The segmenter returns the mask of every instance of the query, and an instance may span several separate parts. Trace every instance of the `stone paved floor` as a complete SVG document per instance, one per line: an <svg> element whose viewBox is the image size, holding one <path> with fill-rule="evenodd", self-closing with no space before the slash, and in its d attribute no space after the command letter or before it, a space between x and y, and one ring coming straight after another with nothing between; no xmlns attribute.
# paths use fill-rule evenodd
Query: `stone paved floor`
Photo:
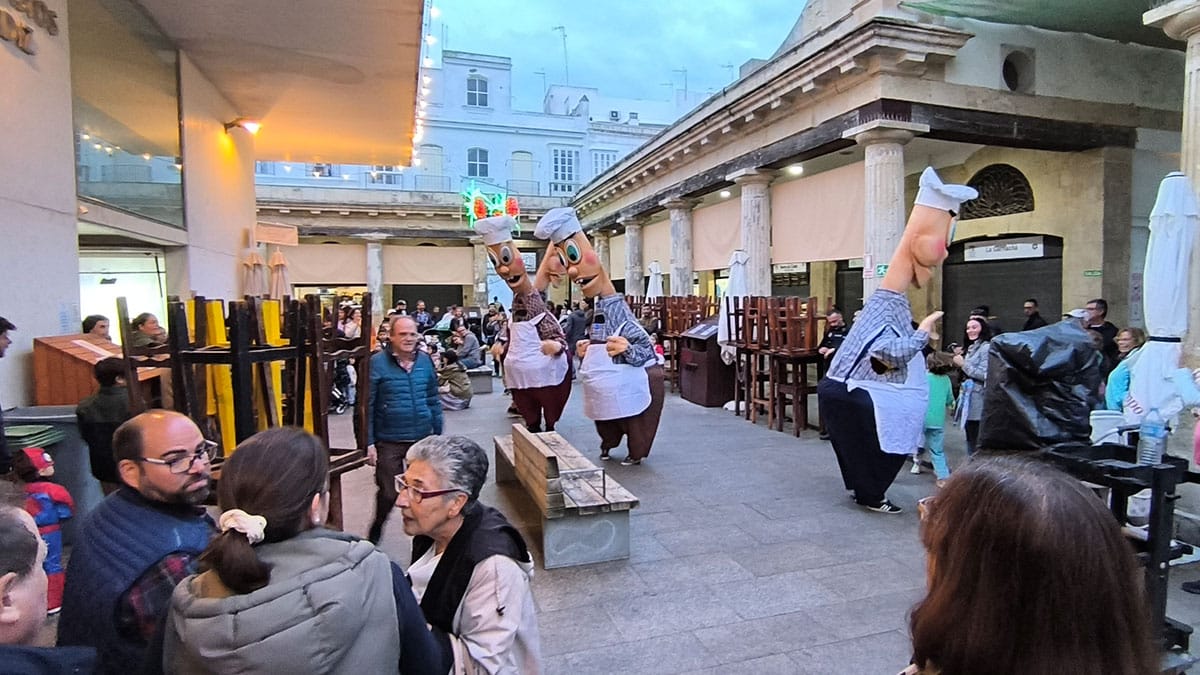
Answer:
<svg viewBox="0 0 1200 675"><path fill-rule="evenodd" d="M642 500L632 517L632 555L630 560L554 570L538 569L533 580L546 672L579 675L595 673L830 673L893 675L905 667L909 653L905 617L924 587L924 555L917 538L916 499L933 492L933 474L911 475L906 466L888 495L906 510L902 515L879 515L855 507L843 490L831 449L810 430L798 438L751 424L723 410L701 408L668 393L661 429L650 458L640 467L621 467L616 460L604 464L614 478ZM446 432L468 435L492 452L491 436L506 432L513 420L504 413L509 399L498 393L477 396L470 410L447 413ZM538 514L518 487L497 488L490 478L481 499L500 508L537 547ZM370 521L374 487L368 470L360 470L346 476L346 529L362 535ZM598 436L582 414L578 387L557 431L590 456L598 455ZM1191 624L1200 623L1200 597L1179 592L1178 582L1200 577L1200 565L1178 568L1173 575L1170 615ZM396 560L407 566L409 543L397 520L390 522L381 546ZM947 449L953 465L962 459L962 436L950 430ZM333 418L334 437L349 437L349 417Z"/></svg>

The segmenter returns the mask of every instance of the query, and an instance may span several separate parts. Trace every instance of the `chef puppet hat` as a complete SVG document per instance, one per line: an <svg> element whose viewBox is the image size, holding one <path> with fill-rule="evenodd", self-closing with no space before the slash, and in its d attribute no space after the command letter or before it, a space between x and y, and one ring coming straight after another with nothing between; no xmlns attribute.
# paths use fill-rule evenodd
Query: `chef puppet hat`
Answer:
<svg viewBox="0 0 1200 675"><path fill-rule="evenodd" d="M508 215L486 217L475 222L475 230L482 237L484 245L493 245L512 240L512 231L518 227L516 220Z"/></svg>
<svg viewBox="0 0 1200 675"><path fill-rule="evenodd" d="M957 214L960 210L961 203L978 197L978 193L975 189L965 185L944 184L932 167L927 167L922 174L920 180L920 185L915 204L926 206L941 210L952 211Z"/></svg>
<svg viewBox="0 0 1200 675"><path fill-rule="evenodd" d="M574 209L570 207L558 207L550 210L540 219L536 226L534 234L539 239L551 239L556 245L574 234L583 230Z"/></svg>

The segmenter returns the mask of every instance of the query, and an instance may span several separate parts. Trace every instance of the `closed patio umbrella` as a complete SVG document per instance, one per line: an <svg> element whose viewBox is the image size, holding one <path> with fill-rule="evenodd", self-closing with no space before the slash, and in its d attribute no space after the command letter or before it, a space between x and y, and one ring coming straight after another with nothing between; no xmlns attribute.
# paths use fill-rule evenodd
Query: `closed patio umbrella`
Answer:
<svg viewBox="0 0 1200 675"><path fill-rule="evenodd" d="M662 297L663 293L663 276L661 266L657 260L653 260L648 267L649 274L645 296L645 300L653 300Z"/></svg>
<svg viewBox="0 0 1200 675"><path fill-rule="evenodd" d="M288 271L288 264L281 250L277 248L270 257L270 288L269 297L275 299L282 299L283 297L291 295L291 286Z"/></svg>
<svg viewBox="0 0 1200 675"><path fill-rule="evenodd" d="M721 346L721 358L727 364L732 364L736 354L736 348L732 342L733 337L730 333L728 323L730 308L730 299L736 297L744 297L748 296L747 279L747 271L748 255L744 250L738 249L733 252L729 261L729 275L724 296L720 300L720 305L718 327L718 342Z"/></svg>
<svg viewBox="0 0 1200 675"><path fill-rule="evenodd" d="M243 263L242 290L244 296L262 296L266 291L266 275L265 262L256 249L251 249Z"/></svg>
<svg viewBox="0 0 1200 675"><path fill-rule="evenodd" d="M1181 411L1183 404L1170 377L1180 366L1182 336L1186 335L1189 309L1188 287L1191 250L1200 218L1200 209L1186 177L1182 172L1172 172L1161 182L1156 202L1149 219L1150 233L1145 261L1143 302L1148 341L1138 352L1130 368L1130 396L1137 406L1126 406L1125 417L1131 423L1139 422L1143 415L1156 408L1163 417L1169 418Z"/></svg>

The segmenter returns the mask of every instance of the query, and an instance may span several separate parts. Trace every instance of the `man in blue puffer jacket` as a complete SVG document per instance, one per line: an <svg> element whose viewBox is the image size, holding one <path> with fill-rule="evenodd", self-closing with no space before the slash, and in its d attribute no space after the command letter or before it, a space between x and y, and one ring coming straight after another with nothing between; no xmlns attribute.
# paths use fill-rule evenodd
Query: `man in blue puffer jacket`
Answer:
<svg viewBox="0 0 1200 675"><path fill-rule="evenodd" d="M375 477L378 489L374 519L368 535L370 541L378 543L382 534L383 526L397 499L394 477L403 473L406 453L412 444L428 436L443 434L443 421L436 368L430 356L416 349L420 336L415 322L410 317L394 317L390 326L390 349L381 350L371 357L369 386L368 441L368 464L375 467Z"/></svg>

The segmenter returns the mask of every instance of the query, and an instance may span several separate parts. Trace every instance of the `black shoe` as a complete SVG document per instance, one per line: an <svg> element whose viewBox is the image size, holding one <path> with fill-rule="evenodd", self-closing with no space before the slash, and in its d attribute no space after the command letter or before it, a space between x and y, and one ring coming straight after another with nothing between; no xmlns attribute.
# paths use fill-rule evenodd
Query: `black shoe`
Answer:
<svg viewBox="0 0 1200 675"><path fill-rule="evenodd" d="M1182 590L1189 593L1194 594L1200 594L1200 581L1192 581L1188 582L1184 582L1181 586Z"/></svg>
<svg viewBox="0 0 1200 675"><path fill-rule="evenodd" d="M826 441L830 440L830 435L826 432L821 432L819 435L819 439L822 440Z"/></svg>
<svg viewBox="0 0 1200 675"><path fill-rule="evenodd" d="M862 505L866 508L872 511L885 514L899 514L903 512L902 508L893 504L890 501L886 500L874 505Z"/></svg>

